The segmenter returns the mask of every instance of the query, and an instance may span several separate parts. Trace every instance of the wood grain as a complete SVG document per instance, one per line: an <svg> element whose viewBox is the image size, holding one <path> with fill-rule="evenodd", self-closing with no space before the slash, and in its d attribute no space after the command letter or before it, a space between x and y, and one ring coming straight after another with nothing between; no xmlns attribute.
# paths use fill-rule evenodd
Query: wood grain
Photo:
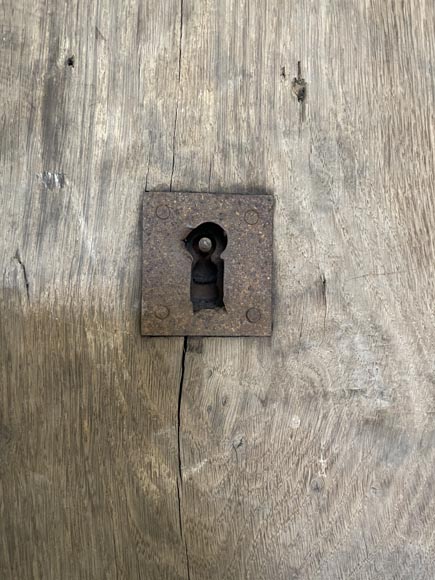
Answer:
<svg viewBox="0 0 435 580"><path fill-rule="evenodd" d="M434 4L428 0L393 1L171 0L19 1L3 0L0 38L1 126L1 257L0 574L3 579L208 579L303 580L432 579L435 562L433 479L435 475L434 242ZM140 337L140 201L143 191L266 192L276 197L274 331L272 339L146 339ZM295 93L298 61L306 87L303 101Z"/></svg>

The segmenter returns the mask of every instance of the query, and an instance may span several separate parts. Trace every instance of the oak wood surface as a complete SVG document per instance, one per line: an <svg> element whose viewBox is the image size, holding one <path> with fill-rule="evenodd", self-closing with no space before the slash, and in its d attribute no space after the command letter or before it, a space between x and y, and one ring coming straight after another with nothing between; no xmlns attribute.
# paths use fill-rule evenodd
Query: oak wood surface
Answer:
<svg viewBox="0 0 435 580"><path fill-rule="evenodd" d="M434 124L435 6L431 0L198 0L70 0L2 0L0 7L0 153L1 221L0 578L7 580L107 579L272 580L433 580L435 567L435 441ZM140 337L141 201L144 191L263 192L275 196L274 332L272 338L144 338Z"/></svg>

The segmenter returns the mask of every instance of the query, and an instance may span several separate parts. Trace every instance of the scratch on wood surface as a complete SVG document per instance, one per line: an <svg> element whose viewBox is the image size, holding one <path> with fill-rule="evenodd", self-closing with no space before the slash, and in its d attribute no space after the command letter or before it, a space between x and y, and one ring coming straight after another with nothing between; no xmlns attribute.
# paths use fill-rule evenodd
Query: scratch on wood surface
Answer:
<svg viewBox="0 0 435 580"><path fill-rule="evenodd" d="M345 282L370 277L375 277L390 276L394 275L405 274L409 272L414 272L414 270L396 270L398 271L384 272L378 272L368 273L349 278L346 279Z"/></svg>
<svg viewBox="0 0 435 580"><path fill-rule="evenodd" d="M106 38L101 32L98 26L95 26L95 37L96 39L100 38L104 41L108 40Z"/></svg>

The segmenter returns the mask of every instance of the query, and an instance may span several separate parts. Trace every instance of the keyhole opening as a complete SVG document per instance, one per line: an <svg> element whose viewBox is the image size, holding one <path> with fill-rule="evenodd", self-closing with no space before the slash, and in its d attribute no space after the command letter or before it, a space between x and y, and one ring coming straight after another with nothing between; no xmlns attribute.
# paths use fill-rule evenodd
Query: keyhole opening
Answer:
<svg viewBox="0 0 435 580"><path fill-rule="evenodd" d="M204 309L224 308L224 260L220 257L227 245L227 236L225 232L218 224L208 222L202 224L193 230L185 240L186 247L193 259L191 273L190 295L194 313Z"/></svg>

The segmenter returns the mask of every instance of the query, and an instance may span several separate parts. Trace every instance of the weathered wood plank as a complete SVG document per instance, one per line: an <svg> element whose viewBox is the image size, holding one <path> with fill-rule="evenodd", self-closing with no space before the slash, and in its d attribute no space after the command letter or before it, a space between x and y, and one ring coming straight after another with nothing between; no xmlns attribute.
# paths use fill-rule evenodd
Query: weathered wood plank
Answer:
<svg viewBox="0 0 435 580"><path fill-rule="evenodd" d="M1 246L0 569L2 578L269 579L432 579L435 562L433 528L434 427L434 198L434 7L432 1L241 1L77 1L3 2L0 45L1 119ZM143 190L170 190L265 192L275 195L275 327L272 339L187 339L163 339L140 338L140 201ZM291 85L299 63L308 84L305 101L298 102Z"/></svg>
<svg viewBox="0 0 435 580"><path fill-rule="evenodd" d="M188 340L181 414L183 490L182 511L191 578L319 579L352 578L432 578L434 566L433 518L435 506L429 490L434 476L433 427L434 343L434 173L433 122L434 8L432 2L228 2L186 4L182 67L183 98L178 117L179 136L174 177L175 186L237 191L254 190L271 191L276 197L275 243L276 267L275 328L273 340ZM291 92L298 61L308 85L306 101L300 104ZM190 156L200 148L199 164Z"/></svg>
<svg viewBox="0 0 435 580"><path fill-rule="evenodd" d="M151 341L140 338L141 233L140 214L142 195L147 183L169 187L173 163L173 132L178 84L180 2L60 2L7 2L2 8L2 53L0 74L3 101L1 143L2 158L1 245L2 268L0 454L0 576L5 579L94 578L186 578L185 548L180 539L177 481L178 474L177 411L183 340L177 339Z"/></svg>

